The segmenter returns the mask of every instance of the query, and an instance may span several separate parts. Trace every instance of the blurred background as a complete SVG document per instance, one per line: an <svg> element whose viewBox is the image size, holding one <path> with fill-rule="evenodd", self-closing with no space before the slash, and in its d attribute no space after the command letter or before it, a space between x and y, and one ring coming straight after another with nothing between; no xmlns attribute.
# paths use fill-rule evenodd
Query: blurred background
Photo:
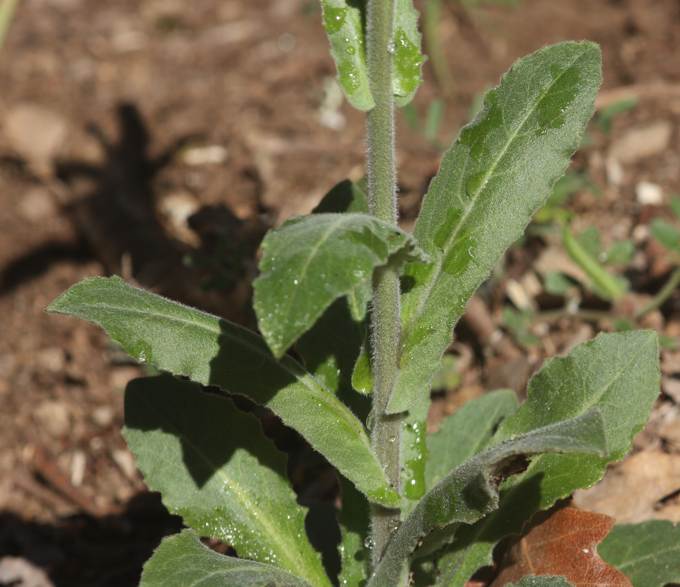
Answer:
<svg viewBox="0 0 680 587"><path fill-rule="evenodd" d="M143 562L163 536L181 526L145 488L120 435L123 389L128 381L144 372L95 328L74 319L46 315L42 309L63 290L85 276L116 273L141 286L253 327L249 304L257 247L265 231L288 217L308 212L337 181L364 176L364 117L342 101L315 0L4 0L5 18L11 3L17 8L0 51L0 555L0 585L17 569L36 586L136 585ZM430 427L463 403L491 389L510 387L522 394L528 378L547 356L562 352L604 330L654 327L662 337L662 392L648 427L638 436L632 456L610 470L600 487L577 494L575 503L628 522L660 517L680 521L680 1L676 0L418 0L428 61L415 103L399 113L400 208L404 227L412 226L422 196L444 150L479 106L481 98L515 59L546 44L568 39L590 39L601 44L604 55L604 84L588 134L569 171L529 229L470 304L437 379ZM319 460L293 439L292 479Z"/></svg>

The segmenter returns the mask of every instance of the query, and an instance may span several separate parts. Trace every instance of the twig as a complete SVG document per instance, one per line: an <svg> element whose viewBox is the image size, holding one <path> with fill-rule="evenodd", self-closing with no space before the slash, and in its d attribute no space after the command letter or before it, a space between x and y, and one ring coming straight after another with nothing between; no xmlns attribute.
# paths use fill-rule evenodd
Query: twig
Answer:
<svg viewBox="0 0 680 587"><path fill-rule="evenodd" d="M668 280L653 298L638 311L634 314L636 319L640 319L650 312L655 310L662 306L670 297L680 285L680 267L677 267L671 274Z"/></svg>

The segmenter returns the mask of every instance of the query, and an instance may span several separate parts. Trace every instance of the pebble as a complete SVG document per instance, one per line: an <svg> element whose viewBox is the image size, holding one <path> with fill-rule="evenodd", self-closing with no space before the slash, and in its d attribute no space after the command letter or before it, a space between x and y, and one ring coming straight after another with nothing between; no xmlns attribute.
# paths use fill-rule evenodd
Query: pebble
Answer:
<svg viewBox="0 0 680 587"><path fill-rule="evenodd" d="M191 166L197 166L213 164L220 164L226 161L228 153L226 148L221 145L206 145L187 148L183 153L182 158L183 162Z"/></svg>
<svg viewBox="0 0 680 587"><path fill-rule="evenodd" d="M657 184L645 181L641 181L636 186L635 190L638 203L642 205L651 205L658 206L663 203L663 189Z"/></svg>
<svg viewBox="0 0 680 587"><path fill-rule="evenodd" d="M36 104L22 103L10 109L6 116L4 126L5 135L11 147L39 171L48 171L54 158L58 152L66 137L67 125L63 117L52 111Z"/></svg>
<svg viewBox="0 0 680 587"><path fill-rule="evenodd" d="M49 192L44 188L40 187L36 187L29 190L22 195L17 208L22 217L30 222L37 223L56 216L57 212L57 208L53 199Z"/></svg>
<svg viewBox="0 0 680 587"><path fill-rule="evenodd" d="M63 403L55 400L46 400L39 404L34 411L35 417L44 429L54 438L59 438L64 436L70 432L70 417L68 409Z"/></svg>
<svg viewBox="0 0 680 587"><path fill-rule="evenodd" d="M133 480L137 478L136 465L133 456L128 450L120 449L116 449L112 451L112 457L115 463L119 466L121 470L128 478Z"/></svg>
<svg viewBox="0 0 680 587"><path fill-rule="evenodd" d="M62 349L55 347L48 347L37 352L35 357L36 363L40 368L53 373L58 373L63 371L65 364L65 357Z"/></svg>
<svg viewBox="0 0 680 587"><path fill-rule="evenodd" d="M55 587L43 570L23 558L7 556L0 559L0 585L15 585L23 587Z"/></svg>
<svg viewBox="0 0 680 587"><path fill-rule="evenodd" d="M658 154L664 151L668 146L671 138L673 127L669 121L659 120L644 126L633 128L629 130L613 143L609 151L609 156L623 163L634 163L638 161Z"/></svg>

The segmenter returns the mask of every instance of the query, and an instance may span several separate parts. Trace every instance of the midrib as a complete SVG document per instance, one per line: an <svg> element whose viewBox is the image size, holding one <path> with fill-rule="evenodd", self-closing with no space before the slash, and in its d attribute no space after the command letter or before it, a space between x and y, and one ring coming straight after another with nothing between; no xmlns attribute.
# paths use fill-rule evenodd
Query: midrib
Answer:
<svg viewBox="0 0 680 587"><path fill-rule="evenodd" d="M432 273L431 282L427 285L423 296L418 304L416 311L410 323L418 321L430 297L441 272L442 261L450 251L448 250L459 234L476 205L478 199L499 165L506 155L514 141L523 129L527 122L560 79L585 55L584 51L570 63L548 86L538 98L535 103L528 111L520 123L511 134L502 150L486 172L482 181L465 208L460 220L446 241L441 259L437 264L437 269Z"/></svg>

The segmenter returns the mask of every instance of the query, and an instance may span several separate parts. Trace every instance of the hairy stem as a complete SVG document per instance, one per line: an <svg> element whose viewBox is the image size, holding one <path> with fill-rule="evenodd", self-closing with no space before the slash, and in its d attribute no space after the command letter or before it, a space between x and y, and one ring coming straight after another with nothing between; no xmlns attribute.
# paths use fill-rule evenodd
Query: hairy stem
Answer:
<svg viewBox="0 0 680 587"><path fill-rule="evenodd" d="M367 57L369 78L375 106L368 114L367 127L368 157L368 179L370 210L373 215L397 226L396 179L394 144L394 103L392 85L392 45L395 10L395 0L369 0L367 7ZM385 410L396 379L400 338L399 293L399 278L395 270L388 266L376 271L371 319L371 347L373 359L374 385L371 438L373 447L381 462L392 485L399 489L400 416L386 416ZM373 506L371 514L372 566L377 564L392 533L399 523L399 511Z"/></svg>

